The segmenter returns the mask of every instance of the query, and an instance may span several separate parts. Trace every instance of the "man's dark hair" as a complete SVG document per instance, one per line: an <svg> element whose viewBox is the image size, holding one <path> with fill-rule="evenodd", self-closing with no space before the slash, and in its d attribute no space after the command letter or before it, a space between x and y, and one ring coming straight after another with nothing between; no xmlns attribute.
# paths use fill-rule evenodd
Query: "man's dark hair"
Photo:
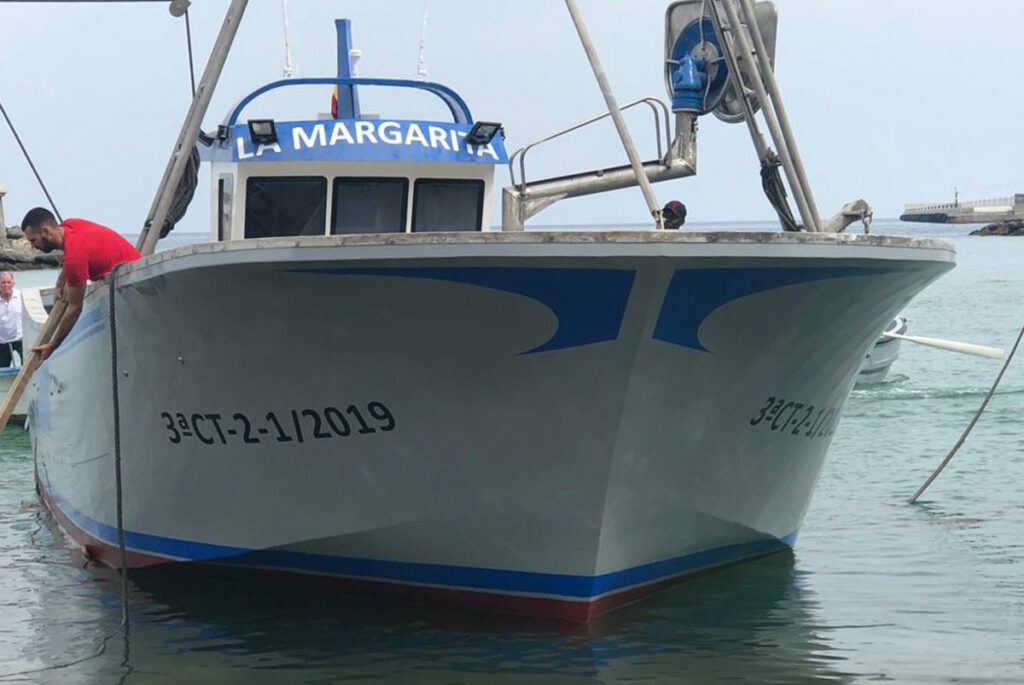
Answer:
<svg viewBox="0 0 1024 685"><path fill-rule="evenodd" d="M47 209L42 207L37 207L30 210L25 216L21 225L23 231L31 229L36 230L41 229L44 224L51 224L55 226L58 223L54 214Z"/></svg>

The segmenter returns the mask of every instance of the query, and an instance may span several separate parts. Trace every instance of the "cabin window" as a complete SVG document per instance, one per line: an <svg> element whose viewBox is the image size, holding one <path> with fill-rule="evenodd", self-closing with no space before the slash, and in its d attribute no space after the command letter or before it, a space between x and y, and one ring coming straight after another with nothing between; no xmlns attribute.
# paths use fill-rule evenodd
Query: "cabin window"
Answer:
<svg viewBox="0 0 1024 685"><path fill-rule="evenodd" d="M230 240L231 234L231 229L233 205L233 175L229 174L224 174L219 177L218 184L218 195L217 236L219 241L223 241Z"/></svg>
<svg viewBox="0 0 1024 685"><path fill-rule="evenodd" d="M483 180L445 179L419 179L415 182L413 216L413 231L480 231L482 217L484 184Z"/></svg>
<svg viewBox="0 0 1024 685"><path fill-rule="evenodd" d="M327 179L322 177L252 177L246 182L245 238L256 238L282 236L323 235L325 231Z"/></svg>
<svg viewBox="0 0 1024 685"><path fill-rule="evenodd" d="M404 178L348 178L340 177L334 179L331 230L332 234L405 232L406 220L406 206L408 194L408 180Z"/></svg>

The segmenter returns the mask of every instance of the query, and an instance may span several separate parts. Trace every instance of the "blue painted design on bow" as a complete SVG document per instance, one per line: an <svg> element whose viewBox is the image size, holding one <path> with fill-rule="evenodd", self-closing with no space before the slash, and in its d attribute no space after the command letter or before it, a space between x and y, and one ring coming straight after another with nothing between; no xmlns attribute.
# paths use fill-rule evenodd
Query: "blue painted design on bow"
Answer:
<svg viewBox="0 0 1024 685"><path fill-rule="evenodd" d="M699 340L699 329L705 319L715 310L732 301L752 294L799 283L839 278L879 274L893 271L886 268L804 267L800 268L739 268L683 269L676 270L667 289L653 336L656 339L701 351L708 352Z"/></svg>
<svg viewBox="0 0 1024 685"><path fill-rule="evenodd" d="M334 268L293 270L297 272L342 275L368 275L427 279L463 283L508 292L531 298L547 306L558 319L558 328L547 342L519 354L543 352L614 340L618 338L635 275L635 270L514 267L425 267L415 268L371 267L367 268Z"/></svg>

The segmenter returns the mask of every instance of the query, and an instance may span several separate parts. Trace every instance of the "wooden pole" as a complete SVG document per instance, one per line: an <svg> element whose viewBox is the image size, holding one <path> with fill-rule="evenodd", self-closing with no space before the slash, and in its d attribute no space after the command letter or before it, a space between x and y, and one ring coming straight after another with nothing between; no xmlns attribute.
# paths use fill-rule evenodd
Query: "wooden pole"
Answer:
<svg viewBox="0 0 1024 685"><path fill-rule="evenodd" d="M664 228L661 212L649 179L645 171L610 85L575 0L565 0L568 9L607 106L610 115L627 155L646 203L658 229Z"/></svg>
<svg viewBox="0 0 1024 685"><path fill-rule="evenodd" d="M968 343L921 336L912 336L887 332L883 332L882 337L897 339L945 350L993 359L1002 359L1004 355L1003 349Z"/></svg>
<svg viewBox="0 0 1024 685"><path fill-rule="evenodd" d="M0 408L0 434L4 430L17 404L39 364L40 354L27 347L23 352L23 356L21 369L14 382L9 389ZM65 311L67 305L64 300L59 300L54 305L47 319L33 348L50 341Z"/></svg>
<svg viewBox="0 0 1024 685"><path fill-rule="evenodd" d="M207 64L169 159L155 197L135 246L143 256L152 254L168 214L177 188L191 155L201 125L247 4L248 0L232 0Z"/></svg>
<svg viewBox="0 0 1024 685"><path fill-rule="evenodd" d="M3 198L6 194L6 189L0 184L0 231L4 234L1 236L5 241L6 237L6 225L4 216L3 205Z"/></svg>

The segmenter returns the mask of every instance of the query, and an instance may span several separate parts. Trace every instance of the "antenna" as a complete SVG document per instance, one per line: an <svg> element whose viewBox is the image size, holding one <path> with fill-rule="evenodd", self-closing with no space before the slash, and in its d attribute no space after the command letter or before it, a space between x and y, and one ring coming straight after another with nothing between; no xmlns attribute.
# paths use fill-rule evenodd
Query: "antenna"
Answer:
<svg viewBox="0 0 1024 685"><path fill-rule="evenodd" d="M285 61L282 75L286 78L290 78L293 73L289 36L289 26L288 17L287 0L282 0L282 11L283 23L284 39Z"/></svg>
<svg viewBox="0 0 1024 685"><path fill-rule="evenodd" d="M425 48L426 34L428 15L428 1L424 0L422 25L421 26L421 33L419 47L417 73L418 80L425 81L427 76L427 70L425 62Z"/></svg>

